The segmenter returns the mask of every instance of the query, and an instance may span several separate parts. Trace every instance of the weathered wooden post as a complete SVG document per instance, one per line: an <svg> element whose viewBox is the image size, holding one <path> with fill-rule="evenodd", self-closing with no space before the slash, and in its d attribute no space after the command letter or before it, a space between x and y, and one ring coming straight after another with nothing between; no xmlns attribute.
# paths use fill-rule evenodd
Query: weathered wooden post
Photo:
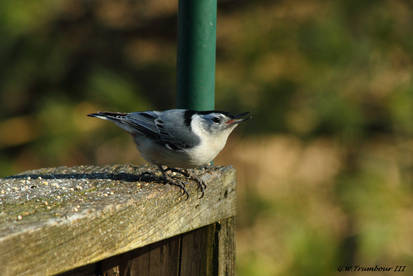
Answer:
<svg viewBox="0 0 413 276"><path fill-rule="evenodd" d="M197 174L208 184L203 198L199 199L195 184L188 184L188 190L191 196L187 201L176 187L158 183L160 175L156 176L156 169L149 167L135 167L128 165L115 165L103 167L87 166L54 168L29 171L18 175L0 179L0 275L47 275L63 273L63 275L234 275L235 170L230 167L216 167L209 170L197 170Z"/></svg>

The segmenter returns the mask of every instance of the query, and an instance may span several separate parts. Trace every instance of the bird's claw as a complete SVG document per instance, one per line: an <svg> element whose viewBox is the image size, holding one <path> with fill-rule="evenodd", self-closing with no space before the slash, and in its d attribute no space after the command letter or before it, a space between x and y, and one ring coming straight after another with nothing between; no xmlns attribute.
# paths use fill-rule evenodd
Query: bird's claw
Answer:
<svg viewBox="0 0 413 276"><path fill-rule="evenodd" d="M182 194L186 196L186 201L189 197L189 194L186 188L184 183L178 180L172 179L168 179L165 177L163 177L163 182L164 184L168 184L179 187L182 193Z"/></svg>
<svg viewBox="0 0 413 276"><path fill-rule="evenodd" d="M167 167L164 171L164 172L169 171L173 172L178 173L196 182L198 186L197 189L201 191L201 196L198 198L200 199L203 197L205 192L206 186L205 182L201 179L188 170L173 168ZM189 196L185 189L185 191L187 195L188 198Z"/></svg>
<svg viewBox="0 0 413 276"><path fill-rule="evenodd" d="M204 181L202 180L198 180L200 181L196 181L198 185L198 189L201 190L201 196L198 198L200 199L204 196L204 192L206 188L206 185Z"/></svg>

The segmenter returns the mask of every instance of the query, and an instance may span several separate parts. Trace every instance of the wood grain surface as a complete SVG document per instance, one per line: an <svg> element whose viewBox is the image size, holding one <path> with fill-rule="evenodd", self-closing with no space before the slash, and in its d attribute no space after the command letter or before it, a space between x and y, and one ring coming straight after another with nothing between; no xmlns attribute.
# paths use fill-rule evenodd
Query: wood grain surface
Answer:
<svg viewBox="0 0 413 276"><path fill-rule="evenodd" d="M188 201L181 193L178 187L160 183L160 174L153 166L137 167L130 165L114 165L105 167L87 166L50 168L25 172L15 176L0 179L0 251L1 275L51 275L98 262L104 259L146 246L234 216L235 212L235 170L230 167L217 167L195 170L195 174L206 182L207 186L204 197L199 199L200 194L195 183L189 181L186 185L190 195ZM213 239L214 231L205 235L201 235L198 239L190 236L177 239L175 247L169 240L167 246L153 247L147 259L143 258L127 268L131 270L163 263L159 258L174 254L179 246L183 254L192 254L184 248L192 240L193 246L202 246L204 239ZM180 269L197 270L214 268L196 268L190 263L180 263ZM166 266L171 269L178 266L170 257ZM113 267L106 263L108 276ZM220 249L218 254L225 255L225 249ZM117 265L115 271L125 267ZM160 276L163 268L158 265ZM190 241L181 244L186 238Z"/></svg>

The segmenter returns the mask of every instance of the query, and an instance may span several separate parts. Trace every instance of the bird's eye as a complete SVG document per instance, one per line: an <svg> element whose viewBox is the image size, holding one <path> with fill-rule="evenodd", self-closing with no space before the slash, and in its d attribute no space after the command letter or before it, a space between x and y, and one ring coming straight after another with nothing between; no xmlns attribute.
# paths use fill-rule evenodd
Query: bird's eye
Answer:
<svg viewBox="0 0 413 276"><path fill-rule="evenodd" d="M211 120L216 123L220 123L221 120L219 119L221 118L215 117Z"/></svg>

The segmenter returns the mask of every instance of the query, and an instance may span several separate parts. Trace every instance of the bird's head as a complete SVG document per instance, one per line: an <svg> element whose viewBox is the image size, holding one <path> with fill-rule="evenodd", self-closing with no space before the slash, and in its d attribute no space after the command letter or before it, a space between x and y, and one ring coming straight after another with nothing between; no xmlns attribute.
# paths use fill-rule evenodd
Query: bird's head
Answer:
<svg viewBox="0 0 413 276"><path fill-rule="evenodd" d="M198 122L204 131L213 136L216 135L218 136L222 134L228 136L241 122L245 121L250 118L249 112L245 112L240 114L234 115L227 112L219 111L204 111L200 112L195 112L193 119Z"/></svg>

